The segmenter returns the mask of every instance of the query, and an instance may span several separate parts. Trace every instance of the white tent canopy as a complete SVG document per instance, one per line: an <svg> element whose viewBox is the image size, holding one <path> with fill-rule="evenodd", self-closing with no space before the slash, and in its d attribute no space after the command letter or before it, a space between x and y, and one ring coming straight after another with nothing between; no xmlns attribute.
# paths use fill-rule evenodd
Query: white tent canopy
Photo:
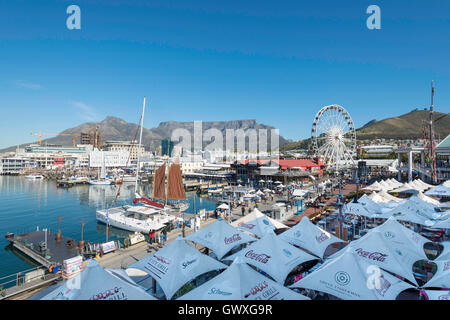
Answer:
<svg viewBox="0 0 450 320"><path fill-rule="evenodd" d="M55 290L41 298L41 300L157 300L135 283L128 277L122 273L120 277L105 269L95 260L91 260L85 269L79 274L73 278L65 281Z"/></svg>
<svg viewBox="0 0 450 320"><path fill-rule="evenodd" d="M348 203L344 205L343 204L342 210L344 214L351 214L358 215L370 218L378 217L379 214L376 213L372 211L369 211L369 209L365 204L358 202L359 203L355 203L352 201ZM338 213L338 210L334 211Z"/></svg>
<svg viewBox="0 0 450 320"><path fill-rule="evenodd" d="M417 197L423 201L424 201L431 204L435 206L440 206L440 202L439 201L432 198L428 196L427 196L421 192L420 191L417 195Z"/></svg>
<svg viewBox="0 0 450 320"><path fill-rule="evenodd" d="M394 189L394 187L387 181L382 181L378 184L381 186L382 190L384 190L388 191Z"/></svg>
<svg viewBox="0 0 450 320"><path fill-rule="evenodd" d="M296 266L305 262L317 259L318 258L303 251L280 239L272 232L268 232L264 237L248 246L248 247L225 259L226 260L233 260L237 257L241 257L246 262L269 274L273 279L282 285L284 285L285 280L288 275Z"/></svg>
<svg viewBox="0 0 450 320"><path fill-rule="evenodd" d="M441 260L439 261L435 261L435 262L437 266L437 271L434 275L423 287L429 288L433 287L450 289L450 260Z"/></svg>
<svg viewBox="0 0 450 320"><path fill-rule="evenodd" d="M307 191L300 189L295 189L292 195L293 196L303 197L306 193L307 195Z"/></svg>
<svg viewBox="0 0 450 320"><path fill-rule="evenodd" d="M279 235L278 237L283 240L307 250L317 256L323 259L324 254L326 249L330 244L338 242L345 242L332 234L322 229L311 222L308 217L304 216L295 226Z"/></svg>
<svg viewBox="0 0 450 320"><path fill-rule="evenodd" d="M448 290L424 290L424 291L428 297L428 300L450 300L450 291Z"/></svg>
<svg viewBox="0 0 450 320"><path fill-rule="evenodd" d="M433 228L450 229L450 217L449 219L447 214L447 219L438 219L436 222L433 226Z"/></svg>
<svg viewBox="0 0 450 320"><path fill-rule="evenodd" d="M258 237L262 237L268 229L269 230L288 228L287 226L281 223L276 220L269 217L261 212L255 208L251 213L231 223L231 227L232 226L250 233L257 235Z"/></svg>
<svg viewBox="0 0 450 320"><path fill-rule="evenodd" d="M198 276L207 272L226 268L227 266L216 260L200 252L191 246L180 236L172 242L172 243L147 257L129 266L128 268L138 269L146 272L156 280L166 295L168 300L186 283L194 279Z"/></svg>
<svg viewBox="0 0 450 320"><path fill-rule="evenodd" d="M345 300L394 300L402 291L414 287L381 269L376 267L371 261L364 259L360 259L355 255L348 251L338 257L324 264L316 270L289 287L294 288L304 288L324 292Z"/></svg>
<svg viewBox="0 0 450 320"><path fill-rule="evenodd" d="M450 197L450 180L447 180L447 181L433 188L426 192L425 191L425 195L431 196L446 197Z"/></svg>
<svg viewBox="0 0 450 320"><path fill-rule="evenodd" d="M212 250L219 260L232 249L239 245L257 240L255 238L231 226L225 220L220 220L186 237L186 240L201 244L206 247Z"/></svg>
<svg viewBox="0 0 450 320"><path fill-rule="evenodd" d="M434 206L428 203L421 200L416 196L411 196L408 200L394 208L388 213L402 221L406 221L427 226L431 226L436 223L432 220L439 218L440 215L434 210Z"/></svg>
<svg viewBox="0 0 450 320"><path fill-rule="evenodd" d="M420 179L417 179L415 180L416 184L423 186L426 189L424 190L432 188L435 186L426 183L424 182Z"/></svg>
<svg viewBox="0 0 450 320"><path fill-rule="evenodd" d="M364 205L366 205L365 206L369 212L374 213L378 213L378 214L382 213L382 211L380 205L375 202L366 195L362 195L358 200L358 202Z"/></svg>
<svg viewBox="0 0 450 320"><path fill-rule="evenodd" d="M439 243L443 246L443 250L442 252L435 260L435 261L439 261L450 260L450 241L446 241Z"/></svg>
<svg viewBox="0 0 450 320"><path fill-rule="evenodd" d="M223 203L216 208L220 209L229 210L230 208L227 204Z"/></svg>
<svg viewBox="0 0 450 320"><path fill-rule="evenodd" d="M364 189L363 187L363 190L380 191L382 190L382 188L379 183L379 182L376 181L370 185L365 187Z"/></svg>
<svg viewBox="0 0 450 320"><path fill-rule="evenodd" d="M413 266L416 261L423 260L427 260L423 247L425 243L430 241L422 236L407 228L391 217L386 222L379 226L372 229L360 239L353 241L344 249L332 256L334 258L348 251L365 260L383 269L394 273L407 279L413 283L417 284L413 274Z"/></svg>
<svg viewBox="0 0 450 320"><path fill-rule="evenodd" d="M385 191L383 190L384 191L380 191L378 194L387 200L391 201L398 202L400 203L406 201L403 199L401 199L391 195Z"/></svg>
<svg viewBox="0 0 450 320"><path fill-rule="evenodd" d="M281 285L256 271L246 264L241 258L237 257L231 265L222 273L200 286L192 290L177 300L308 300L310 299L289 289Z"/></svg>

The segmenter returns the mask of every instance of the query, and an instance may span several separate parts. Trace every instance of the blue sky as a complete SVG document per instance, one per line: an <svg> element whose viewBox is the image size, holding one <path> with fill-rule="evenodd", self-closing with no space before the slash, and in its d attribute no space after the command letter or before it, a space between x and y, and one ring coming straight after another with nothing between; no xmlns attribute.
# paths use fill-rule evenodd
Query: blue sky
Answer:
<svg viewBox="0 0 450 320"><path fill-rule="evenodd" d="M87 121L102 121L108 114L136 123L139 119L143 96L148 98L145 127L155 127L162 121L226 120L253 119L280 129L281 136L296 140L309 137L313 117L322 106L333 104L343 105L349 112L358 128L369 121L403 114L415 108L430 107L430 81L435 80L436 89L435 106L437 111L450 113L450 2L443 0L415 1L361 1L353 0L331 1L233 1L95 1L38 1L0 0L0 95L1 125L0 148L33 141L30 132L56 133ZM66 7L76 3L81 9L81 30L67 30L66 25ZM381 30L369 30L366 26L366 7L376 3L381 9Z"/></svg>

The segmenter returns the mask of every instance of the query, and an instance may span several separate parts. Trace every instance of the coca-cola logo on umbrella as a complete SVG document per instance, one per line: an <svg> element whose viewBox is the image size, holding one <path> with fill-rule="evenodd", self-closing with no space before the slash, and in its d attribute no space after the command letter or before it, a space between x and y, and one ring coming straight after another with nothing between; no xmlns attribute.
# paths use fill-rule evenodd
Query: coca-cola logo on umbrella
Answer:
<svg viewBox="0 0 450 320"><path fill-rule="evenodd" d="M450 300L450 294L446 294L448 295L442 295L438 296L438 300Z"/></svg>
<svg viewBox="0 0 450 320"><path fill-rule="evenodd" d="M241 240L241 236L238 234L234 234L230 237L225 237L224 239L224 243L226 244L230 244Z"/></svg>
<svg viewBox="0 0 450 320"><path fill-rule="evenodd" d="M357 248L355 251L359 256L372 260L381 262L385 262L387 256L389 255L378 252L365 251L361 248Z"/></svg>
<svg viewBox="0 0 450 320"><path fill-rule="evenodd" d="M263 218L263 223L267 225L269 225L270 224L268 220L264 219Z"/></svg>
<svg viewBox="0 0 450 320"><path fill-rule="evenodd" d="M351 279L350 275L346 272L344 271L340 271L335 274L335 281L340 285L344 285L342 286L349 284Z"/></svg>
<svg viewBox="0 0 450 320"><path fill-rule="evenodd" d="M171 260L161 256L154 255L153 257L160 262L161 262L165 264L170 264L171 262Z"/></svg>
<svg viewBox="0 0 450 320"><path fill-rule="evenodd" d="M294 235L296 238L300 238L301 236L301 232L300 231L296 231L294 234Z"/></svg>
<svg viewBox="0 0 450 320"><path fill-rule="evenodd" d="M268 255L263 253L259 254L255 253L252 249L245 254L245 257L252 259L261 263L262 263L266 264L269 260L272 257Z"/></svg>

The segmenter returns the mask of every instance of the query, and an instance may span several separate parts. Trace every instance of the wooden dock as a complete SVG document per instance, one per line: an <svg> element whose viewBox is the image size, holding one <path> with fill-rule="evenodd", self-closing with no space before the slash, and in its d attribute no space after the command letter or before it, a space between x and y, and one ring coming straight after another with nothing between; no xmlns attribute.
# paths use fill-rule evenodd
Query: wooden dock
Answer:
<svg viewBox="0 0 450 320"><path fill-rule="evenodd" d="M65 179L57 180L57 186L67 188L72 187L76 185L83 184L88 184L89 180L90 179L87 178L83 179L79 179L75 180L71 179Z"/></svg>
<svg viewBox="0 0 450 320"><path fill-rule="evenodd" d="M60 240L56 240L56 234L51 233L40 230L36 230L19 235L9 235L6 240L10 241L14 248L20 251L28 257L39 263L41 265L47 267L53 264L62 264L64 260L72 258L80 254L79 248L77 248L78 242L76 240L62 236Z"/></svg>

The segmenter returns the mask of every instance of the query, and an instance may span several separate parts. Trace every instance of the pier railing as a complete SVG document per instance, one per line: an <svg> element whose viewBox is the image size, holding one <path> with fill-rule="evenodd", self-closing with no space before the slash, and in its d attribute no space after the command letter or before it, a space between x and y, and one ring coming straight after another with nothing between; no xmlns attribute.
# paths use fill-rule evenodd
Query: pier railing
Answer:
<svg viewBox="0 0 450 320"><path fill-rule="evenodd" d="M41 266L29 269L6 276L0 278L0 300L14 295L25 291L43 284L48 281L58 278L60 276L57 274L49 273L46 267Z"/></svg>

